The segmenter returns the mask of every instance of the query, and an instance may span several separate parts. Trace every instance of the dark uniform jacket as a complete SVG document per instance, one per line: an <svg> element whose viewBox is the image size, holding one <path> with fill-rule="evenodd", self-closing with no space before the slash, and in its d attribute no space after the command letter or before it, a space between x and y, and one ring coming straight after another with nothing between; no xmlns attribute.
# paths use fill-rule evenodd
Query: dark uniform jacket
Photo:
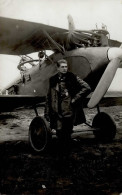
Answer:
<svg viewBox="0 0 122 195"><path fill-rule="evenodd" d="M74 119L74 125L77 125L82 123L85 122L85 116L83 111L82 104L83 98L85 98L90 92L90 86L84 81L77 76L70 72L67 72L65 75L65 84L69 94L71 98L75 100L75 102L71 105L73 109ZM59 118L59 91L57 88L57 86L60 82L59 78L59 74L58 73L49 79L49 88L47 96L46 104L45 109L45 118L48 118L48 116L50 120L50 124L51 128L56 128L56 121L58 116Z"/></svg>

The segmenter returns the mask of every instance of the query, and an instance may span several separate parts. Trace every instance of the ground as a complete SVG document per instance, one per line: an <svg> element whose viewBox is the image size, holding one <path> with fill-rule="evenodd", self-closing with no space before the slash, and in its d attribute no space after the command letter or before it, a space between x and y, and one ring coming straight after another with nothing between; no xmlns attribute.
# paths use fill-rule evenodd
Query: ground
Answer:
<svg viewBox="0 0 122 195"><path fill-rule="evenodd" d="M87 127L83 125L78 126L74 128L74 132L84 128L85 131L76 134L73 138L68 148L63 149L60 147L58 139L54 137L45 151L40 154L33 152L28 142L28 129L31 121L35 116L33 109L19 109L12 113L2 113L0 116L0 158L1 156L0 165L0 194L32 194L55 195L63 195L67 194L74 195L88 194L101 195L119 195L122 191L122 106L116 106L112 107L104 107L100 109L110 114L116 122L117 128L117 133L114 140L109 143L98 142L94 137L93 133L87 131ZM92 110L85 109L86 117L88 122L91 123L96 111L95 109L90 109ZM43 115L43 109L38 107L39 115Z"/></svg>

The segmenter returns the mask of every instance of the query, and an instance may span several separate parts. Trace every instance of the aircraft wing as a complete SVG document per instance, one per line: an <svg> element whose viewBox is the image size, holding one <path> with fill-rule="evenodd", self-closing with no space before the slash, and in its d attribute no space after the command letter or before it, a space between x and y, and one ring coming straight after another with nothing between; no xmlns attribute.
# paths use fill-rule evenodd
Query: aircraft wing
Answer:
<svg viewBox="0 0 122 195"><path fill-rule="evenodd" d="M94 39L93 37L97 35L101 36L97 32L97 34L93 31L86 31L76 30L71 27L70 26L72 22L73 21L69 20L69 30L64 29L47 25L39 23L32 22L21 20L8 18L0 17L0 52L1 54L20 55L25 55L33 52L37 52L41 50L57 50L61 52L63 52L64 48L66 47L68 51L71 47L72 49L73 44L85 43L89 44L87 39ZM112 40L109 39L109 45L111 46L115 46L119 47L122 43Z"/></svg>
<svg viewBox="0 0 122 195"><path fill-rule="evenodd" d="M8 112L13 110L13 109L25 106L32 106L32 107L39 103L43 102L45 101L45 97L36 96L32 95L0 95L0 112Z"/></svg>
<svg viewBox="0 0 122 195"><path fill-rule="evenodd" d="M15 109L26 106L28 107L29 106L33 107L38 104L40 103L44 103L45 101L45 97L36 96L32 95L0 95L0 112L9 112L14 110ZM117 94L118 93L114 94L106 94L104 98L103 97L99 104L102 107L113 106L122 105L122 92L121 94ZM87 107L88 102L90 98L89 95L88 97L84 99L84 102L83 107Z"/></svg>
<svg viewBox="0 0 122 195"><path fill-rule="evenodd" d="M0 17L0 53L2 54L19 55L23 55L42 50L53 50L57 49L57 44L55 44L55 41L57 42L58 40L58 44L62 43L62 41L65 42L67 35L68 30L63 29L43 24L26 21L22 20ZM51 37L54 41L54 42L50 41Z"/></svg>

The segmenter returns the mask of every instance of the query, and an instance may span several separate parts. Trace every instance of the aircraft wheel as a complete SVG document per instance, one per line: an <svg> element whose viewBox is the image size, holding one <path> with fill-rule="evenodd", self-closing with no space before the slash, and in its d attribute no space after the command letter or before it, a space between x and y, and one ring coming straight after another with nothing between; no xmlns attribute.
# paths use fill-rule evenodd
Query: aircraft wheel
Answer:
<svg viewBox="0 0 122 195"><path fill-rule="evenodd" d="M99 113L94 117L92 125L93 127L98 128L95 132L94 130L93 133L98 140L105 141L112 141L116 134L116 125L112 118L111 117L111 116L106 113L102 112Z"/></svg>
<svg viewBox="0 0 122 195"><path fill-rule="evenodd" d="M50 128L48 122L43 118L45 117L43 117L38 116L34 118L31 123L29 129L29 141L34 151L39 152L43 151L46 147L49 141L50 138L51 140L52 135L51 137L51 133Z"/></svg>

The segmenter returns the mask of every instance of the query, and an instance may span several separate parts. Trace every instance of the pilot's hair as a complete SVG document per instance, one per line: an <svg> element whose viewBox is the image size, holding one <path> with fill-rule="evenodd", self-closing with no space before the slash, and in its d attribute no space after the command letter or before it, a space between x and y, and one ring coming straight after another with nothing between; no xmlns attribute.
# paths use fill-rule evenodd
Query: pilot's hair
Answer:
<svg viewBox="0 0 122 195"><path fill-rule="evenodd" d="M67 61L65 59L61 59L57 61L57 67L60 67L61 62L62 63L66 63L67 65Z"/></svg>

